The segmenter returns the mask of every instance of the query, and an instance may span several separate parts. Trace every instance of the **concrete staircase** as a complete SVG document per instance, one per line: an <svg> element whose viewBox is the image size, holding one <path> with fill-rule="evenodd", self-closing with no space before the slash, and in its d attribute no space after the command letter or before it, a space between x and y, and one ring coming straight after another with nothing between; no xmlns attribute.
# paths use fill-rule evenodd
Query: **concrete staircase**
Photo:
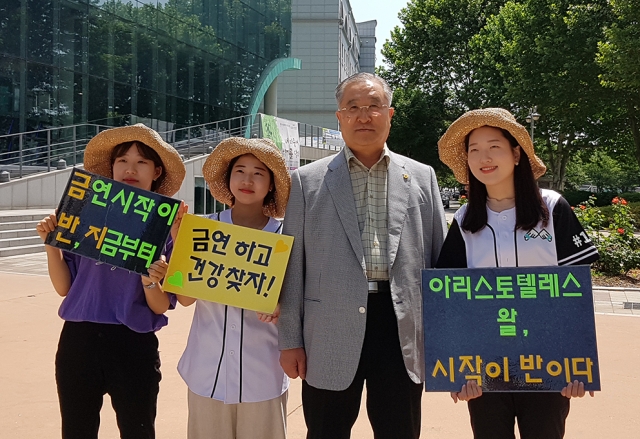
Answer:
<svg viewBox="0 0 640 439"><path fill-rule="evenodd" d="M28 210L6 210L0 211L0 258L3 257L42 252L44 251L44 245L35 230L37 223L45 216L53 211L53 209L30 209Z"/></svg>

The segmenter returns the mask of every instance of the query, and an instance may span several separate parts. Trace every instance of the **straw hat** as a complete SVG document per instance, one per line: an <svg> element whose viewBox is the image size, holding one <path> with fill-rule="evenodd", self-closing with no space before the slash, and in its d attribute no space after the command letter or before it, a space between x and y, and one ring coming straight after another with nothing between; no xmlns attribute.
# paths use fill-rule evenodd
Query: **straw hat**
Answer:
<svg viewBox="0 0 640 439"><path fill-rule="evenodd" d="M113 128L101 132L91 139L85 150L84 157L84 168L90 172L113 179L112 166L110 159L113 148L123 143L137 141L148 146L158 153L165 168L165 177L156 192L163 195L172 196L177 193L185 177L186 169L178 152L170 145L164 141L156 131L142 124L134 124L136 125Z"/></svg>
<svg viewBox="0 0 640 439"><path fill-rule="evenodd" d="M467 153L465 143L465 138L472 130L484 126L488 126L505 129L511 133L528 157L535 179L541 177L546 171L546 167L540 158L535 155L534 146L526 129L516 121L515 117L507 110L500 108L486 108L467 112L453 122L438 142L439 155L442 162L452 169L457 180L463 184L468 184L468 176Z"/></svg>
<svg viewBox="0 0 640 439"><path fill-rule="evenodd" d="M224 140L214 149L205 162L202 169L203 175L209 186L212 196L219 201L230 206L234 205L234 198L227 185L229 163L236 157L248 154L252 154L272 171L274 176L274 196L272 201L263 208L264 214L272 217L283 218L291 189L291 178L282 154L274 142L269 139L261 138L248 139L239 137L232 137Z"/></svg>

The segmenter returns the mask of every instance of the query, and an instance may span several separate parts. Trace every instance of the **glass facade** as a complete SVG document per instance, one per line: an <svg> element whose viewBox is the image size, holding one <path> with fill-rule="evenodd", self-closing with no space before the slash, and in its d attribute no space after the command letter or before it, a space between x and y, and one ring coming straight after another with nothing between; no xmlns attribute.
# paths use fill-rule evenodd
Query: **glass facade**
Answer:
<svg viewBox="0 0 640 439"><path fill-rule="evenodd" d="M213 198L210 192L209 187L203 177L195 176L194 193L194 199L193 210L194 214L207 215L213 213L217 213L225 210L227 206Z"/></svg>
<svg viewBox="0 0 640 439"><path fill-rule="evenodd" d="M0 0L0 135L48 127L87 123L119 125L141 120L152 120L171 129L239 116L245 114L256 83L263 69L274 59L288 56L291 36L291 0Z"/></svg>

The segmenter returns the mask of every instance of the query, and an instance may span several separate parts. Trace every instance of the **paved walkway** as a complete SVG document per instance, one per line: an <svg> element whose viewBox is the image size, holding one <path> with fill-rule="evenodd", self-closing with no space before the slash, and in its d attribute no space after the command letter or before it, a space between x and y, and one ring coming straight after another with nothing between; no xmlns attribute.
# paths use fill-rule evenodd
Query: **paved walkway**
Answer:
<svg viewBox="0 0 640 439"><path fill-rule="evenodd" d="M56 314L61 300L53 290L46 273L45 254L0 258L0 420L0 437L13 439L60 438L60 423L54 377L54 357L62 322ZM640 386L640 318L633 317L640 310L624 309L624 302L640 302L640 295L634 291L618 291L600 290L595 292L596 318L601 375L603 391L594 397L573 402L567 425L567 439L640 438L640 396L637 390ZM158 405L157 439L180 439L186 437L186 387L175 369L186 340L194 307L179 308L169 313L170 325L159 332L163 377ZM448 395L440 393L423 395L422 438L453 439L472 437L465 403L453 404ZM301 407L300 380L294 380L291 387L288 407L289 439L304 439L306 431ZM104 403L100 439L118 438L114 415L107 397ZM351 436L355 439L372 439L372 434L363 408Z"/></svg>

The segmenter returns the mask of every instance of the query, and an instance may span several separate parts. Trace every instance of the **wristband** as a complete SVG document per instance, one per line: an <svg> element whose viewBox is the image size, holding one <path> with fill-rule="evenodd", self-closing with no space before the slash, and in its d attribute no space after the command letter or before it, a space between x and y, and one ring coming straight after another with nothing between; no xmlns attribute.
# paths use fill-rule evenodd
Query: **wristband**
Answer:
<svg viewBox="0 0 640 439"><path fill-rule="evenodd" d="M154 282L151 283L147 285L144 285L144 288L147 289L152 289L156 287L156 283Z"/></svg>

